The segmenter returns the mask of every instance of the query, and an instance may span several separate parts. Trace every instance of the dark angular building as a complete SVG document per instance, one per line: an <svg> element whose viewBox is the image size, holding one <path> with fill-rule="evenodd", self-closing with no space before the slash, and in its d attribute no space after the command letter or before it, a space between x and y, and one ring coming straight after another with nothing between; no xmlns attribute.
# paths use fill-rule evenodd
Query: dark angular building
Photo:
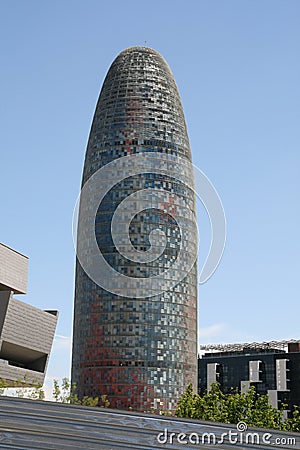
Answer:
<svg viewBox="0 0 300 450"><path fill-rule="evenodd" d="M101 284L88 275L77 253L73 340L72 381L76 383L79 397L107 395L111 407L143 411L156 410L174 410L179 397L190 381L197 387L197 275L196 256L190 270L180 279L180 266L174 264L182 247L184 256L195 252L197 238L182 206L187 204L195 220L195 197L193 189L193 172L189 172L190 187L181 182L171 169L165 174L148 169L136 174L122 177L103 197L98 208L94 223L94 232L98 247L105 261L110 266L127 282L116 290L102 287L110 277L102 275ZM87 147L83 174L82 187L86 186L99 169L133 155L158 155L162 160L162 167L167 157L176 162L176 158L190 162L191 155L183 110L175 81L168 65L159 53L147 47L133 47L123 51L113 62L105 79L96 108ZM145 255L151 246L152 233L156 230L165 236L165 248L161 255L158 251L157 258L144 262L126 257L115 244L112 236L111 225L116 209L130 196L139 195L148 189L152 189L152 198L159 202L141 209L129 219L129 233L131 250ZM145 291L139 289L140 282L160 276L163 281L165 273L166 287L154 295L150 293L150 284ZM187 240L175 217L175 212L188 231ZM85 214L79 213L78 227L84 227ZM77 237L77 246L89 244L82 238ZM177 276L177 283L167 281L171 269L170 280ZM127 214L125 207L117 226ZM123 229L121 223L120 233L122 238Z"/></svg>
<svg viewBox="0 0 300 450"><path fill-rule="evenodd" d="M300 342L289 341L277 342L270 343L239 345L238 344L225 346L226 350L209 353L205 353L198 361L199 371L199 393L209 390L212 382L218 382L223 393L230 393L233 389L237 389L242 392L246 392L250 386L255 386L257 392L262 395L269 394L269 401L273 407L280 407L282 402L287 405L287 414L291 411L294 405L300 406Z"/></svg>

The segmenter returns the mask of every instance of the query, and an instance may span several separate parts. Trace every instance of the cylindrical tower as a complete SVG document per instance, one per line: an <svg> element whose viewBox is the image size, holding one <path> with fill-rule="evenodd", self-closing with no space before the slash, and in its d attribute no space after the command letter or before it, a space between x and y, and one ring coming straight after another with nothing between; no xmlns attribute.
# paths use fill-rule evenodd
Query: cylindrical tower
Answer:
<svg viewBox="0 0 300 450"><path fill-rule="evenodd" d="M101 194L93 225L96 242L105 263L124 276L116 283L118 290L106 288L108 275L98 282L86 269L80 258L77 259L76 271L72 367L72 382L76 382L79 397L107 395L111 407L143 411L156 410L174 410L179 397L190 381L197 387L197 268L195 258L187 273L177 258L186 258L195 253L197 239L191 221L191 215L195 220L195 200L192 169L188 169L189 185L183 183L171 168L177 160L191 162L191 154L182 106L176 85L168 64L158 52L146 47L133 47L123 51L112 63L101 90L92 125L86 153L82 184L83 190L99 170L110 166L115 180L114 186L108 185L105 195ZM129 155L158 155L170 172L148 168L138 173L120 173L117 166L119 158L127 163L123 167L130 167ZM165 278L166 284L159 291L140 290L144 279ZM163 243L164 252L157 251L156 256L147 259L155 229L157 241ZM146 207L137 195L150 189L153 198ZM126 245L143 256L135 258L126 257ZM116 237L112 232L112 223L118 207L121 212L115 221ZM84 213L79 213L78 227L84 227ZM119 208L131 195L133 201L129 204ZM89 240L82 242L77 242L86 250ZM133 204L137 209L137 213L130 213ZM130 242L126 244L124 239L127 232ZM171 164L165 164L165 158L170 158ZM119 247L116 243L115 237L119 238ZM129 221L128 230L124 224ZM131 286L130 279L136 282ZM188 207L190 216L186 212Z"/></svg>

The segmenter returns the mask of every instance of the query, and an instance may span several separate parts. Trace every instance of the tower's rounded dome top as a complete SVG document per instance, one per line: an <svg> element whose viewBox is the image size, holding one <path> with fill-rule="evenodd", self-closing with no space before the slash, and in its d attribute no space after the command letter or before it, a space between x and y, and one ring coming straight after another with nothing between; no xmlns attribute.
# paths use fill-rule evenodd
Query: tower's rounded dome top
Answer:
<svg viewBox="0 0 300 450"><path fill-rule="evenodd" d="M121 70L126 69L130 65L131 72L135 69L142 69L146 70L149 65L153 68L163 70L163 76L166 77L167 81L175 86L177 91L177 95L179 96L176 83L171 70L167 62L163 56L157 51L149 47L143 46L134 46L125 49L116 57L111 66L110 71L117 65L122 64L119 68Z"/></svg>
<svg viewBox="0 0 300 450"><path fill-rule="evenodd" d="M157 55L163 58L161 54L159 52L152 48L147 46L134 46L124 49L120 54L120 55L124 53L141 52L152 53Z"/></svg>
<svg viewBox="0 0 300 450"><path fill-rule="evenodd" d="M126 155L150 150L150 146L155 151L174 154L191 159L191 155L183 110L177 86L169 66L160 53L150 47L142 46L135 46L123 50L115 59L111 65L104 81L96 109L87 151L87 161L95 153L95 149L101 149L101 164L106 164L118 154ZM95 171L96 165L85 167L84 181Z"/></svg>
<svg viewBox="0 0 300 450"><path fill-rule="evenodd" d="M191 155L188 137L183 110L177 86L170 68L168 64L161 54L152 48L144 46L133 46L125 49L117 56L111 65L104 81L96 109L87 150L87 160L91 159L96 149L102 149L108 146L112 148L108 153L101 151L101 165L106 164L118 154L125 155L153 150L159 152L181 156L191 160ZM84 182L94 173L96 165L86 165L84 172Z"/></svg>

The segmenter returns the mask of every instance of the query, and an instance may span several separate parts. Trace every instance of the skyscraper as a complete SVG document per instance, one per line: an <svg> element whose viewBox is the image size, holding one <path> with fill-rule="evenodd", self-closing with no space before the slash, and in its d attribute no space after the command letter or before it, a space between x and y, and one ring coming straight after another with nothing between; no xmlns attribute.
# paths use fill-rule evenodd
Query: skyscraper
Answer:
<svg viewBox="0 0 300 450"><path fill-rule="evenodd" d="M88 142L83 173L82 188L86 190L85 207L82 198L79 210L77 252L72 368L72 381L76 383L79 396L106 394L112 407L148 411L152 409L173 410L186 385L191 381L197 387L197 238L195 230L195 200L190 148L183 111L176 84L168 64L158 52L146 47L133 47L123 51L113 62L105 79L96 108ZM89 235L86 217L93 202L89 196L92 192L98 202L95 217L90 220L93 236ZM101 254L103 271L98 271L97 250ZM95 237L97 252L88 247ZM99 173L98 186L94 181ZM114 269L110 273L108 266ZM93 189L88 186L94 183Z"/></svg>

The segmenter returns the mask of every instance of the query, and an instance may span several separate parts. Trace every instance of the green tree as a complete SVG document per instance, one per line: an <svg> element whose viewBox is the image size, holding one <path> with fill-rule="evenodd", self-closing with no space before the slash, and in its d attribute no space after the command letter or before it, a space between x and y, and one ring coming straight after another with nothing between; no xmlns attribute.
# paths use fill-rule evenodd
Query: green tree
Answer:
<svg viewBox="0 0 300 450"><path fill-rule="evenodd" d="M102 394L99 401L99 397L95 397L85 396L80 400L76 392L77 387L75 383L71 384L70 380L66 376L59 382L56 378L53 382L53 396L56 402L75 404L86 406L107 408L111 405L106 396ZM36 381L28 381L28 377L25 373L24 379L19 379L11 383L4 379L0 379L0 395L6 395L21 398L27 398L39 400L45 400L45 394L41 384Z"/></svg>
<svg viewBox="0 0 300 450"><path fill-rule="evenodd" d="M63 403L69 403L78 404L80 403L77 397L74 393L75 389L75 386L71 386L71 384L68 378L64 377L61 382L61 385L58 380L55 379L53 382L53 396L56 402Z"/></svg>
<svg viewBox="0 0 300 450"><path fill-rule="evenodd" d="M106 395L102 395L100 405L99 404L99 397L95 397L85 396L81 399L79 399L77 393L76 394L77 387L75 383L71 384L70 380L65 376L62 380L61 384L59 384L58 380L54 380L53 385L53 396L56 402L64 403L77 404L85 406L90 406L97 407L95 406L107 407L111 404L109 402L106 398Z"/></svg>
<svg viewBox="0 0 300 450"><path fill-rule="evenodd" d="M300 407L296 405L294 405L293 409L293 413L291 418L286 420L285 425L285 429L289 431L300 432Z"/></svg>
<svg viewBox="0 0 300 450"><path fill-rule="evenodd" d="M0 379L0 396L5 395L6 390L9 386L8 382L4 379Z"/></svg>
<svg viewBox="0 0 300 450"><path fill-rule="evenodd" d="M108 401L107 396L108 395L104 394L102 395L101 396L101 402L100 407L104 408L108 408L110 406L110 402Z"/></svg>
<svg viewBox="0 0 300 450"><path fill-rule="evenodd" d="M259 395L252 385L246 393L241 393L236 390L228 394L222 392L218 383L213 383L210 390L201 395L194 394L192 384L189 384L185 392L180 399L177 406L176 416L181 417L220 422L225 423L237 423L241 421L246 422L248 426L253 426L277 429L289 429L295 431L300 424L300 413L299 409L294 411L294 417L291 424L283 418L283 410L286 405L282 405L281 411L269 405L268 395Z"/></svg>
<svg viewBox="0 0 300 450"><path fill-rule="evenodd" d="M0 395L6 395L21 398L28 398L42 400L46 397L43 389L43 385L36 380L34 380L29 383L27 374L25 374L24 377L14 381L12 383L8 383L6 379L0 379ZM30 383L30 387L28 386Z"/></svg>
<svg viewBox="0 0 300 450"><path fill-rule="evenodd" d="M181 397L178 403L176 413L177 417L194 418L198 418L194 415L196 415L196 399L197 395L193 393L193 386L191 382L187 387L186 391L185 392Z"/></svg>

